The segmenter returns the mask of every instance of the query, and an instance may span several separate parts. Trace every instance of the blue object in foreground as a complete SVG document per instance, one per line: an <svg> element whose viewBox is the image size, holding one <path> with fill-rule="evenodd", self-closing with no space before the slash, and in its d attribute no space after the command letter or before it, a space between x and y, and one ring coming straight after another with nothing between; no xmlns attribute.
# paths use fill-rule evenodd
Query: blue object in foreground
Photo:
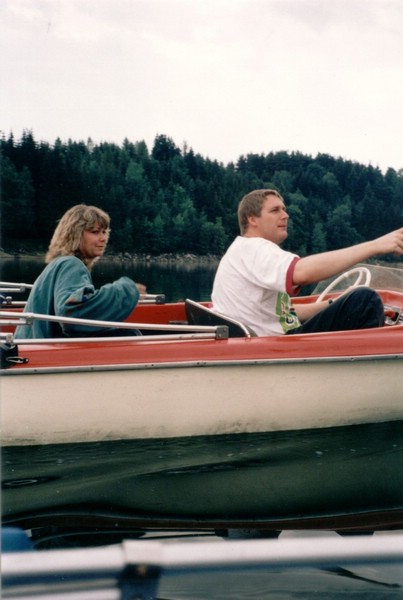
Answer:
<svg viewBox="0 0 403 600"><path fill-rule="evenodd" d="M1 549L2 553L16 552L20 552L32 550L33 548L32 544L26 533L22 529L11 527L1 527Z"/></svg>

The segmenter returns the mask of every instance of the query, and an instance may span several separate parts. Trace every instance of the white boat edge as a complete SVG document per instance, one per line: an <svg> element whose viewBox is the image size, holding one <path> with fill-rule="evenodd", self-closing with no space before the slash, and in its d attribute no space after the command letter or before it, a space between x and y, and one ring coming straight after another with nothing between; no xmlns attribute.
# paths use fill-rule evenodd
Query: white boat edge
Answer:
<svg viewBox="0 0 403 600"><path fill-rule="evenodd" d="M403 353L399 355L276 360L218 361L80 367L6 371L1 379L1 410L3 446L90 442L95 441L183 437L309 429L401 420L403 416L402 390L403 386Z"/></svg>

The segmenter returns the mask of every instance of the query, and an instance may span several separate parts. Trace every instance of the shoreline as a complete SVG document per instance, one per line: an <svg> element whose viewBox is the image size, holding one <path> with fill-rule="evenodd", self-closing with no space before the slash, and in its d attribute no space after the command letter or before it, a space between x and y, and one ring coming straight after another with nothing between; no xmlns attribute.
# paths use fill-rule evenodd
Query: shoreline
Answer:
<svg viewBox="0 0 403 600"><path fill-rule="evenodd" d="M98 260L105 259L116 262L127 262L153 264L183 264L188 263L204 265L218 263L222 257L215 255L197 255L190 253L181 253L177 254L171 253L165 253L160 255L142 254L119 253L107 252ZM46 252L7 252L2 249L0 252L0 259L43 259L44 262Z"/></svg>
<svg viewBox="0 0 403 600"><path fill-rule="evenodd" d="M188 264L206 266L218 266L222 256L213 254L203 255L196 255L190 252L178 253L164 253L160 255L153 255L149 253L132 254L127 252L121 252L115 253L107 251L99 260L99 262L104 259L112 262L125 263L131 262L135 264L145 264L149 265L156 264L172 264L181 265ZM0 248L0 259L14 259L45 260L46 251L29 252L24 250L20 251L6 251ZM365 262L371 264L394 268L403 268L402 261L394 261L382 260L375 257Z"/></svg>

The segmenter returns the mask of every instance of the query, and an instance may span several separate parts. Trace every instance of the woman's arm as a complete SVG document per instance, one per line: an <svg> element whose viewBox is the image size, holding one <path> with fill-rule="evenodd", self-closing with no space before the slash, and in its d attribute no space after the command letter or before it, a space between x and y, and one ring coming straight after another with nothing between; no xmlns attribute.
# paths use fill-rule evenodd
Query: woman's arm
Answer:
<svg viewBox="0 0 403 600"><path fill-rule="evenodd" d="M125 276L111 283L106 284L98 289L95 289L89 272L85 265L78 259L71 257L71 259L62 262L54 283L54 296L55 314L60 316L111 321L124 321L135 307L139 298L139 290L135 282ZM96 329L83 326L64 324L63 328L67 333L91 331Z"/></svg>

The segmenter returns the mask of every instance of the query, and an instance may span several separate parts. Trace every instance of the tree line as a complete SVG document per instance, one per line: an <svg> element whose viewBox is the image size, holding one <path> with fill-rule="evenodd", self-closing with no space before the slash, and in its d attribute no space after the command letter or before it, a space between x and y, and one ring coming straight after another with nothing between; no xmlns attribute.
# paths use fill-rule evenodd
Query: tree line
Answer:
<svg viewBox="0 0 403 600"><path fill-rule="evenodd" d="M65 144L59 138L52 144L36 141L32 131L25 131L17 142L12 134L1 139L1 245L4 250L45 250L56 224L66 210L76 203L94 204L111 214L112 226L109 250L132 254L193 253L199 255L221 255L239 232L236 213L238 202L245 193L258 188L275 188L284 196L290 217L289 236L284 247L302 255L334 249L376 237L403 225L403 169L396 171L390 167L384 175L380 169L324 154L315 157L297 152L275 152L241 155L236 163L225 164L201 156L185 145L181 148L167 135L157 135L150 151L144 141L131 142L126 138L122 145L68 140Z"/></svg>

